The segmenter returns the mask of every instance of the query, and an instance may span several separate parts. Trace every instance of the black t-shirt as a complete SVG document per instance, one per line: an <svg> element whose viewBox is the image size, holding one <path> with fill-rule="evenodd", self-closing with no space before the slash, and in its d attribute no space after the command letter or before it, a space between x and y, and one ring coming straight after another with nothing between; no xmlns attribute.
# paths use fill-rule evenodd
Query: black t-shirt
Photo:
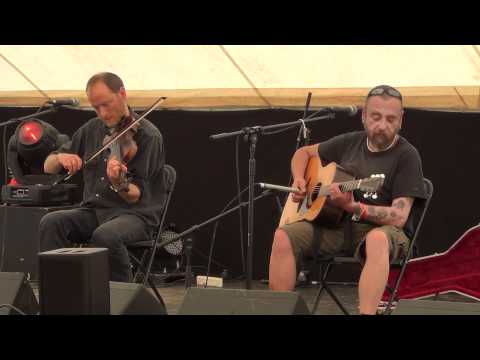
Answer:
<svg viewBox="0 0 480 360"><path fill-rule="evenodd" d="M99 222L102 223L122 214L133 214L138 216L151 226L157 226L159 222L159 216L166 200L166 196L163 172L165 161L164 141L160 132L149 120L144 119L139 122L139 127L133 138L138 147L137 153L127 164L129 179L141 190L141 197L135 204L129 204L110 188L110 183L106 173L106 167L110 151L105 151L83 168L84 189L82 206L95 209ZM98 118L93 118L75 132L71 141L60 147L55 153L70 153L77 154L84 160L101 148L107 129L103 122ZM132 113L136 119L138 114Z"/></svg>
<svg viewBox="0 0 480 360"><path fill-rule="evenodd" d="M426 195L424 187L421 159L417 150L404 138L400 136L395 145L386 151L372 152L367 147L367 135L365 131L358 131L339 135L319 144L319 154L323 163L336 162L357 179L367 178L374 174L385 174L383 186L377 190L378 199L363 198L363 193L358 190L354 191L355 200L367 204L381 206L391 206L393 200L400 197L408 197L425 199ZM410 221L406 226L406 230L411 233Z"/></svg>

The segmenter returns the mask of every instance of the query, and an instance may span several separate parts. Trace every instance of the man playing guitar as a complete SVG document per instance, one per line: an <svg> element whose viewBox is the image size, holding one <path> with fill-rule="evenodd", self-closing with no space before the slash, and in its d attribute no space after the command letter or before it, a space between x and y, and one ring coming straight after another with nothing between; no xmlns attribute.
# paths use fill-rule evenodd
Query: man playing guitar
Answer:
<svg viewBox="0 0 480 360"><path fill-rule="evenodd" d="M272 248L269 271L269 282L271 290L284 291L294 290L295 285L298 260L305 254L311 252L315 243L319 254L334 254L348 250L364 265L359 282L359 314L375 314L387 282L390 262L405 255L413 229L408 217L415 198L426 198L421 161L417 150L404 138L398 134L401 128L404 111L401 93L392 87L383 84L372 89L368 94L362 113L363 131L352 132L336 136L322 143L303 147L297 150L291 160L291 169L294 181L292 187L300 190L290 195L294 202L300 202L305 198L307 185L305 178L305 171L310 160L315 157L320 157L323 163L334 162L349 172L356 178L366 178L373 174L384 174L385 178L382 187L377 191L378 196L365 199L361 191L342 192L337 184L333 183L330 188L330 203L354 216L345 216L340 224L332 225L321 225L305 220L292 222L281 226L275 232ZM344 240L344 224L352 218L352 244Z"/></svg>

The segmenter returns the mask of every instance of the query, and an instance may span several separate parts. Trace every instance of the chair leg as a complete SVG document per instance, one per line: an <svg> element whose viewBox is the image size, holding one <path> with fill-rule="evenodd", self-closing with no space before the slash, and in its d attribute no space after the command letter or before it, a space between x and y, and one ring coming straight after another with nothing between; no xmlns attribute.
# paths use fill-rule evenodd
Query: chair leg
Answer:
<svg viewBox="0 0 480 360"><path fill-rule="evenodd" d="M313 315L316 311L319 304L320 298L322 294L323 290L325 290L325 284L326 286L325 280L330 270L331 264L332 263L328 263L325 267L324 263L321 263L319 268L318 277L318 278L320 282L320 287L315 298L315 300L314 305L312 309L312 313Z"/></svg>
<svg viewBox="0 0 480 360"><path fill-rule="evenodd" d="M343 305L338 298L333 292L327 284L324 285L326 291L328 292L330 296L345 315L350 315L349 313Z"/></svg>
<svg viewBox="0 0 480 360"><path fill-rule="evenodd" d="M133 282L137 283L139 272L140 274L141 267L137 265L136 270L133 278ZM148 249L145 249L142 254L142 256L140 260L138 261L142 264L144 264L145 259L147 252L148 254Z"/></svg>
<svg viewBox="0 0 480 360"><path fill-rule="evenodd" d="M324 264L321 264L319 273L320 287L315 298L314 305L312 309L312 314L315 314L323 291L326 290L330 296L345 315L350 315L350 314L330 288L326 280L329 273L331 267L331 263L328 263L324 269Z"/></svg>
<svg viewBox="0 0 480 360"><path fill-rule="evenodd" d="M404 271L401 271L397 278L396 280L395 278L395 284L394 289L387 285L386 288L390 293L390 294L387 305L383 313L385 315L391 315L393 302L395 301L403 272Z"/></svg>
<svg viewBox="0 0 480 360"><path fill-rule="evenodd" d="M146 274L146 279L144 279L143 285L146 285L147 281L155 295L159 301L165 308L166 310L166 306L153 281L151 280L150 276ZM136 263L139 268L145 273L146 273L145 269L140 261L132 254L130 254L130 256Z"/></svg>
<svg viewBox="0 0 480 360"><path fill-rule="evenodd" d="M391 296L390 294L389 299L386 307L383 313L385 315L391 315L392 311L392 309L391 309L396 295L396 291L392 291Z"/></svg>
<svg viewBox="0 0 480 360"><path fill-rule="evenodd" d="M314 306L313 306L312 310L312 314L316 314L315 313L319 304L320 298L322 293L325 288L323 284L323 282L321 282L320 287L315 298Z"/></svg>
<svg viewBox="0 0 480 360"><path fill-rule="evenodd" d="M147 280L149 284L155 295L159 301L163 306L166 310L167 309L162 297L161 296L152 280L151 279L149 275L147 279Z"/></svg>

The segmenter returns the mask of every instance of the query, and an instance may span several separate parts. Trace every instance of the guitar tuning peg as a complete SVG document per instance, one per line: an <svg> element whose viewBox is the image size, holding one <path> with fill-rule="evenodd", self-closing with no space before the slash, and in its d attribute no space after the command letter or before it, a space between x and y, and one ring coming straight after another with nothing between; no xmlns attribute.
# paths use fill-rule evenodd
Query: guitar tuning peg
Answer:
<svg viewBox="0 0 480 360"><path fill-rule="evenodd" d="M380 175L381 178L385 178L385 175L383 174Z"/></svg>
<svg viewBox="0 0 480 360"><path fill-rule="evenodd" d="M378 198L378 196L375 192L372 196L372 197L374 200Z"/></svg>
<svg viewBox="0 0 480 360"><path fill-rule="evenodd" d="M369 196L369 193L364 193L363 197L366 198L370 197Z"/></svg>

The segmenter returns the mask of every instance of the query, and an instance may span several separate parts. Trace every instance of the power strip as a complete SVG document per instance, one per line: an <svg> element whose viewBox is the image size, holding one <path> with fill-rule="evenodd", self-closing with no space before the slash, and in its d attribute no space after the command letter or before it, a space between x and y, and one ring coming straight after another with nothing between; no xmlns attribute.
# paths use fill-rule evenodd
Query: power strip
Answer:
<svg viewBox="0 0 480 360"><path fill-rule="evenodd" d="M197 276L196 279L197 287L206 287L204 286L211 287L223 287L223 279L219 277L213 277L209 276L208 279L208 284L207 281L207 277L205 276Z"/></svg>

